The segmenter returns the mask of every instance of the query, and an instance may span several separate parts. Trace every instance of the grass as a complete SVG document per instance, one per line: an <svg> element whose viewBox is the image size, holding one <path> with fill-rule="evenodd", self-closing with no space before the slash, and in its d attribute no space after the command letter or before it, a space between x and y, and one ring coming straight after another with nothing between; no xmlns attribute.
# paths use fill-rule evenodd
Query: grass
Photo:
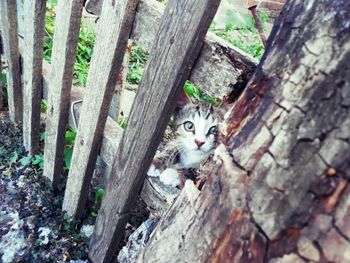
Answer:
<svg viewBox="0 0 350 263"><path fill-rule="evenodd" d="M140 84L143 71L146 62L149 56L148 52L144 50L140 47L134 44L131 48L131 50L129 62L129 66L127 76L127 83L132 84Z"/></svg>
<svg viewBox="0 0 350 263"><path fill-rule="evenodd" d="M259 34L255 26L255 22L252 16L245 16L245 23L230 22L226 24L224 28L219 28L214 20L209 30L210 31L221 37L233 45L249 54L256 59L260 60L265 50L260 38ZM262 12L258 12L259 19L263 27L266 27L266 23L268 19L268 16Z"/></svg>
<svg viewBox="0 0 350 263"><path fill-rule="evenodd" d="M233 8L225 11L230 18L230 22L229 20L224 27L219 27L214 20L209 30L229 42L233 45L249 54L256 59L260 60L265 49L261 41L257 30L255 24L253 17L249 14L250 15L242 15L244 22L240 20L235 16ZM258 10L258 14L260 21L264 27L269 17L264 13ZM166 4L169 0L156 0L159 2ZM232 0L228 2L232 2Z"/></svg>
<svg viewBox="0 0 350 263"><path fill-rule="evenodd" d="M0 87L2 88L2 92L1 90L3 97L3 100L4 104L7 104L8 95L7 90L7 77L6 73L2 72L0 72L1 76L0 82Z"/></svg>

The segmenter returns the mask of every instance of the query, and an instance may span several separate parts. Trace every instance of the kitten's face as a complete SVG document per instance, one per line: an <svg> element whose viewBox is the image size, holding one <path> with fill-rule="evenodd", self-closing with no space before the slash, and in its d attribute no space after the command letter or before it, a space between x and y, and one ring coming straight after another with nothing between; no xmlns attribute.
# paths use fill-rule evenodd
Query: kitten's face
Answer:
<svg viewBox="0 0 350 263"><path fill-rule="evenodd" d="M218 124L221 119L218 112L216 112L211 105L202 103L194 104L189 103L182 107L175 116L174 121L174 125L176 138L176 142L180 151L188 158L192 158L196 162L195 160L204 161L199 159L207 158L214 146L216 140L216 136L218 128Z"/></svg>

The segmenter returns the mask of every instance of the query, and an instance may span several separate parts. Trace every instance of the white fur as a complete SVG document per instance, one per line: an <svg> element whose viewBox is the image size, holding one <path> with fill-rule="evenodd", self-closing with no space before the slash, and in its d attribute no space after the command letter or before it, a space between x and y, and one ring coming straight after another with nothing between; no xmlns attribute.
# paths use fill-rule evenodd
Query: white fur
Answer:
<svg viewBox="0 0 350 263"><path fill-rule="evenodd" d="M170 168L168 168L162 172L159 177L160 181L167 185L169 185L173 187L179 186L180 184L180 178L179 174L177 170Z"/></svg>
<svg viewBox="0 0 350 263"><path fill-rule="evenodd" d="M160 175L160 171L157 169L155 167L152 163L147 173L148 176L153 177L159 177Z"/></svg>
<svg viewBox="0 0 350 263"><path fill-rule="evenodd" d="M187 152L183 153L180 157L180 162L182 167L183 166L185 168L198 168L201 163L208 157L210 153L203 153L200 151L196 151L195 153L187 155Z"/></svg>

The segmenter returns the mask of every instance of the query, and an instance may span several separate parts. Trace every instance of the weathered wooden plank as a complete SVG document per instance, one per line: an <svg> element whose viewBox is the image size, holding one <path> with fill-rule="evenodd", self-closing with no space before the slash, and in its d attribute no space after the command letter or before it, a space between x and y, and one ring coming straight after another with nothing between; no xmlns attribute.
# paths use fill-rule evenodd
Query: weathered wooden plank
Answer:
<svg viewBox="0 0 350 263"><path fill-rule="evenodd" d="M91 239L89 257L95 262L109 262L117 248L116 244L121 240L124 227L129 216L129 211L133 206L140 191L147 171L172 111L175 106L175 101L181 90L199 53L202 42L219 5L220 0L173 0L168 3L158 31L158 37L154 44L139 88L132 109L128 124L124 132L116 154L111 174L106 189L106 194L97 218L93 235Z"/></svg>
<svg viewBox="0 0 350 263"><path fill-rule="evenodd" d="M90 183L101 141L106 120L114 89L117 83L117 77L121 68L123 60L123 54L126 50L132 24L138 0L124 0L116 2L112 0L105 0L99 25L98 34L87 82L87 86L80 116L78 132L76 138L65 194L63 205L63 210L66 210L69 215L76 217L80 216L84 209L90 186Z"/></svg>
<svg viewBox="0 0 350 263"><path fill-rule="evenodd" d="M83 4L83 0L70 0L66 1L58 1L56 13L55 28L52 56L52 64L48 96L48 105L45 142L44 159L44 175L50 179L55 187L60 180L63 164L64 138L68 115L73 73L73 68L82 12Z"/></svg>
<svg viewBox="0 0 350 263"><path fill-rule="evenodd" d="M40 149L39 147L40 135L40 104L42 96L42 71L43 49L44 24L46 0L37 0L33 1L25 1L24 6L26 30L25 33L25 48L23 58L23 71L24 87L23 91L24 95L23 102L24 106L23 119L23 141L26 149L30 155L34 155L38 153Z"/></svg>
<svg viewBox="0 0 350 263"><path fill-rule="evenodd" d="M11 121L18 123L22 121L23 113L23 102L22 89L19 54L18 43L17 15L16 1L10 0L2 0L0 5L1 11L2 28L3 32L2 32L4 51L8 66L8 83L7 87L8 93L8 100L9 112Z"/></svg>
<svg viewBox="0 0 350 263"><path fill-rule="evenodd" d="M1 54L2 49L2 45L1 28L1 20L0 23L0 110L2 109L4 104L3 103L3 94L2 77L2 58Z"/></svg>

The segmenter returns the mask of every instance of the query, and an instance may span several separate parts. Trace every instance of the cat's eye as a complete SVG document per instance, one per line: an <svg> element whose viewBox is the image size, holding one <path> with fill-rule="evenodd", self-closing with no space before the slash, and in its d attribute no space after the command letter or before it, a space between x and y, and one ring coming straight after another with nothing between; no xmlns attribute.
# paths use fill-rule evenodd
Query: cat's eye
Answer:
<svg viewBox="0 0 350 263"><path fill-rule="evenodd" d="M184 124L184 126L185 130L190 132L194 131L194 124L192 122L188 121L187 120Z"/></svg>
<svg viewBox="0 0 350 263"><path fill-rule="evenodd" d="M215 135L217 132L217 126L213 126L209 129L208 134L210 134Z"/></svg>

